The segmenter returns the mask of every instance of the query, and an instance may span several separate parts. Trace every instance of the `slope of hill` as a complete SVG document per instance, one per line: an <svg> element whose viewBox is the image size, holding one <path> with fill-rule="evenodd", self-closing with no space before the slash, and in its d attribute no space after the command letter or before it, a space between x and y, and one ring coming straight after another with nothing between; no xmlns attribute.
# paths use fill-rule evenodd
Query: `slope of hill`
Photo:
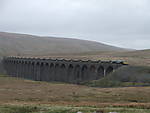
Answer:
<svg viewBox="0 0 150 113"><path fill-rule="evenodd" d="M126 49L119 48L117 47L111 46L96 42L92 41L88 41L84 40L64 38L44 37L29 35L24 34L20 34L10 33L0 32L0 54L7 55L42 55L61 54L70 54L75 53L92 52L111 51L126 51Z"/></svg>
<svg viewBox="0 0 150 113"><path fill-rule="evenodd" d="M150 50L140 50L136 51L119 48L111 46L96 42L83 40L75 39L60 38L52 37L44 37L21 34L10 33L0 32L0 56L7 55L15 55L30 56L47 57L56 58L75 59L83 59L88 60L86 59L95 60L124 60L128 62L129 64L134 65L141 65L150 66Z"/></svg>
<svg viewBox="0 0 150 113"><path fill-rule="evenodd" d="M150 58L150 49L145 49L147 50L140 50L129 52L125 52L117 54L117 56L130 57L137 57L146 58Z"/></svg>

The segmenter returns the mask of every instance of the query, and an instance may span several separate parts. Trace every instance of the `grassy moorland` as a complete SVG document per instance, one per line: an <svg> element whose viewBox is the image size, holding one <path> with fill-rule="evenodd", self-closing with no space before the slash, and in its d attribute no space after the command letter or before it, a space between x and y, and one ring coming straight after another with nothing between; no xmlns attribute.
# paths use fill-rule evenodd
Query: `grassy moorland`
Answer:
<svg viewBox="0 0 150 113"><path fill-rule="evenodd" d="M129 64L134 65L141 65L150 66L150 50L134 50L124 49L108 45L101 43L90 41L80 40L74 39L58 38L42 37L30 35L20 34L10 33L0 32L0 56L21 56L26 57L24 56L31 57L35 57L33 56L42 57L62 58L67 59L83 59L88 60L86 59L93 60L124 60L128 62Z"/></svg>
<svg viewBox="0 0 150 113"><path fill-rule="evenodd" d="M57 54L57 55L69 53L69 54L76 53L90 52L90 51L94 52L101 51L128 51L125 49L112 46L97 42L84 40L75 39L67 38L48 37L34 36L35 35L20 34L12 33L0 32L0 53L1 53L7 56L12 55L16 56L17 55L27 56L30 55L32 56L37 55L42 55L40 56L46 55Z"/></svg>
<svg viewBox="0 0 150 113"><path fill-rule="evenodd" d="M89 113L93 111L99 110L103 110L106 113L110 111L116 111L120 113L149 113L150 111L150 97L149 99L150 91L150 87L135 87L113 88L96 88L79 85L68 84L60 83L55 83L57 82L51 83L41 82L28 80L13 78L4 76L0 76L0 113L55 113L74 113L78 111L82 111L85 113Z"/></svg>

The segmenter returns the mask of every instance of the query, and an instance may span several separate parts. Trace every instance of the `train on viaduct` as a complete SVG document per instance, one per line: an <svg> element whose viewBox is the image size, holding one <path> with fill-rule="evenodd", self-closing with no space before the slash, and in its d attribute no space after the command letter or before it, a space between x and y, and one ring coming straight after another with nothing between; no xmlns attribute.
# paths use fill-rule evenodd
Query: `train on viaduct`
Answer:
<svg viewBox="0 0 150 113"><path fill-rule="evenodd" d="M96 80L106 76L107 75L120 67L124 65L123 62L105 61L93 61L89 60L85 61L79 60L75 60L55 59L51 59L33 58L29 58L11 57L7 57L3 59L3 64L6 71L9 76L22 78L29 79L37 81L45 81L49 82L54 81L71 83L75 83L77 84L81 82L92 80Z"/></svg>

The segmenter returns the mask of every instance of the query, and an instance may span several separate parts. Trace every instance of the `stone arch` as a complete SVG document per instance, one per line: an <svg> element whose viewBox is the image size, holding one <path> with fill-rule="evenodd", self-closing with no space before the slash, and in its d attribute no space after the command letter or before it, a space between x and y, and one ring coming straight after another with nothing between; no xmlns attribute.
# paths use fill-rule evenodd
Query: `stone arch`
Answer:
<svg viewBox="0 0 150 113"><path fill-rule="evenodd" d="M23 61L20 61L20 77L23 77L23 73L24 67L23 69L24 65L23 67L24 63Z"/></svg>
<svg viewBox="0 0 150 113"><path fill-rule="evenodd" d="M55 67L53 63L51 63L48 68L48 74L47 75L48 81L54 81L56 79L55 74Z"/></svg>
<svg viewBox="0 0 150 113"><path fill-rule="evenodd" d="M34 61L34 76L33 77L35 81L37 78L36 74L37 76L37 63L38 62ZM38 63L38 65L39 65L39 64Z"/></svg>
<svg viewBox="0 0 150 113"><path fill-rule="evenodd" d="M104 67L103 66L99 66L97 72L97 79L101 79L100 78L104 77Z"/></svg>
<svg viewBox="0 0 150 113"><path fill-rule="evenodd" d="M74 71L74 79L76 83L77 81L77 83L81 81L81 70L80 65L76 65Z"/></svg>
<svg viewBox="0 0 150 113"><path fill-rule="evenodd" d="M32 61L29 61L28 65L29 67L28 66L29 72L29 79L31 79L32 75L32 70L33 72L32 65Z"/></svg>
<svg viewBox="0 0 150 113"><path fill-rule="evenodd" d="M40 62L36 62L35 69L35 80L39 81L40 79Z"/></svg>
<svg viewBox="0 0 150 113"><path fill-rule="evenodd" d="M18 61L18 75L16 76L21 77L21 67L22 69L21 61Z"/></svg>
<svg viewBox="0 0 150 113"><path fill-rule="evenodd" d="M25 78L29 78L27 77L28 75L28 68L27 63L28 65L27 61L24 61L23 68L24 68L23 71L23 77Z"/></svg>
<svg viewBox="0 0 150 113"><path fill-rule="evenodd" d="M49 66L49 63L45 63L46 66Z"/></svg>
<svg viewBox="0 0 150 113"><path fill-rule="evenodd" d="M12 68L11 74L14 78L15 76L16 63L13 59L11 65L12 65L11 70Z"/></svg>
<svg viewBox="0 0 150 113"><path fill-rule="evenodd" d="M27 61L25 61L25 78L29 79L30 73L30 63Z"/></svg>
<svg viewBox="0 0 150 113"><path fill-rule="evenodd" d="M111 73L112 71L113 73L113 68L114 67L110 66L106 69L106 73L105 74L107 75Z"/></svg>
<svg viewBox="0 0 150 113"><path fill-rule="evenodd" d="M30 74L29 79L35 80L34 77L35 73L34 66L35 63L31 61L30 66Z"/></svg>
<svg viewBox="0 0 150 113"><path fill-rule="evenodd" d="M12 64L15 64L15 62L16 61L12 60Z"/></svg>
<svg viewBox="0 0 150 113"><path fill-rule="evenodd" d="M65 68L66 67L65 64L61 64L61 68Z"/></svg>
<svg viewBox="0 0 150 113"><path fill-rule="evenodd" d="M45 69L44 65L46 65L42 62L41 61L40 68L40 76L39 80L42 81L44 81L45 79L44 67Z"/></svg>
<svg viewBox="0 0 150 113"><path fill-rule="evenodd" d="M51 62L50 67L54 67L54 64L52 63Z"/></svg>
<svg viewBox="0 0 150 113"><path fill-rule="evenodd" d="M36 63L32 62L30 63L33 65Z"/></svg>
<svg viewBox="0 0 150 113"><path fill-rule="evenodd" d="M45 81L49 81L49 73L50 75L49 70L50 66L49 68L49 63L44 63L43 72L43 79L41 80Z"/></svg>
<svg viewBox="0 0 150 113"><path fill-rule="evenodd" d="M37 61L36 65L40 65L39 61L38 63Z"/></svg>
<svg viewBox="0 0 150 113"><path fill-rule="evenodd" d="M88 79L88 69L87 65L83 65L81 71L81 80Z"/></svg>
<svg viewBox="0 0 150 113"><path fill-rule="evenodd" d="M58 81L60 80L60 65L59 64L55 64L55 80Z"/></svg>
<svg viewBox="0 0 150 113"><path fill-rule="evenodd" d="M93 65L91 65L89 71L90 71L89 74L90 80L96 79L96 67Z"/></svg>
<svg viewBox="0 0 150 113"><path fill-rule="evenodd" d="M15 77L16 75L16 65L17 65L16 61L12 60L12 64L11 62L12 66L11 68L12 70L12 76Z"/></svg>
<svg viewBox="0 0 150 113"><path fill-rule="evenodd" d="M66 69L66 65L64 64L63 63L60 67L60 80L65 82L67 78L67 76L66 73L67 75L66 71L67 73Z"/></svg>
<svg viewBox="0 0 150 113"><path fill-rule="evenodd" d="M69 82L72 82L74 78L74 73L73 72L74 68L72 64L69 64L68 68L67 72L68 70L67 75L67 77Z"/></svg>

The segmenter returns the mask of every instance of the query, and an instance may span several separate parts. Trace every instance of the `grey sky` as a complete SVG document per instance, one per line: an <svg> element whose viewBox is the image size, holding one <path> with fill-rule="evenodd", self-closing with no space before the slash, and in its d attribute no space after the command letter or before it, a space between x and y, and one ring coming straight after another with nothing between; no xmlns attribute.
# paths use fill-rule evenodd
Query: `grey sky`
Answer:
<svg viewBox="0 0 150 113"><path fill-rule="evenodd" d="M150 48L150 0L0 0L0 31L14 32L31 34L49 36L69 37L74 38L93 40L121 47L141 49L146 49Z"/></svg>

